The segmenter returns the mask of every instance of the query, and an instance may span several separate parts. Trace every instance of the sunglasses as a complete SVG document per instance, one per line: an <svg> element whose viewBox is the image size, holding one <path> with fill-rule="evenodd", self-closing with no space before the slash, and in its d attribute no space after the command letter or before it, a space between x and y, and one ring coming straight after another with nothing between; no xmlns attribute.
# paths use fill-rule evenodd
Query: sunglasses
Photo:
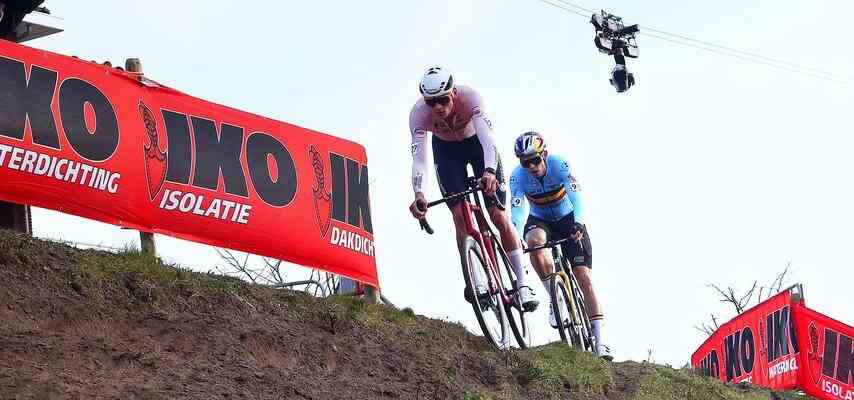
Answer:
<svg viewBox="0 0 854 400"><path fill-rule="evenodd" d="M432 107L436 105L436 104L447 105L449 104L451 100L450 96L446 95L444 96L433 98L425 98L425 103L428 107Z"/></svg>
<svg viewBox="0 0 854 400"><path fill-rule="evenodd" d="M529 159L520 160L521 165L526 168L535 167L539 165L543 162L543 160L541 156L535 156L537 157L527 158Z"/></svg>

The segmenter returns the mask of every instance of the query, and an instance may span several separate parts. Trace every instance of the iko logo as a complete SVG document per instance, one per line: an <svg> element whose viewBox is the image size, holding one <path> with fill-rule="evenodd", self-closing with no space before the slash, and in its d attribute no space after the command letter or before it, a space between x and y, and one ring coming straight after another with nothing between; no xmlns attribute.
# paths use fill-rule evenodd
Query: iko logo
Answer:
<svg viewBox="0 0 854 400"><path fill-rule="evenodd" d="M854 345L852 338L841 333L825 328L824 333L824 348L821 366L822 364L821 375L835 379L845 385L854 385L854 381L852 381L852 373L854 373Z"/></svg>
<svg viewBox="0 0 854 400"><path fill-rule="evenodd" d="M793 320L790 316L790 309L788 305L766 316L766 328L767 332L766 341L766 351L767 361L769 364L782 357L799 352L794 326Z"/></svg>
<svg viewBox="0 0 854 400"><path fill-rule="evenodd" d="M32 143L57 150L61 149L56 121L60 121L65 138L77 154L88 161L100 162L109 159L116 151L119 141L119 132L117 118L114 108L107 97L95 86L81 79L71 78L66 79L57 87L57 72L33 65L28 72L24 63L16 60L0 57L0 129L0 135L19 140L23 140L27 122L31 130ZM58 120L52 106L58 94Z"/></svg>
<svg viewBox="0 0 854 400"><path fill-rule="evenodd" d="M719 360L718 358L717 351L713 349L713 350L700 361L699 368L701 374L710 377L719 378L720 372Z"/></svg>
<svg viewBox="0 0 854 400"><path fill-rule="evenodd" d="M308 149L309 157L312 163L315 181L312 187L316 217L321 237L327 237L332 219L372 233L372 227L368 189L369 176L367 166L335 153L329 153L328 157L331 173L331 180L327 171L322 155L313 144ZM331 182L331 190L327 188L327 182Z"/></svg>
<svg viewBox="0 0 854 400"><path fill-rule="evenodd" d="M248 175L260 199L271 206L278 207L286 206L294 199L297 189L297 173L293 158L288 150L277 138L262 132L253 132L244 139L244 128L225 123L216 124L213 120L183 114L167 110L161 110L166 129L168 158L166 173L166 181L203 189L218 190L221 175L224 192L246 198L248 194L246 174ZM248 171L244 171L241 161L241 155L245 149ZM272 171L267 159L273 157L275 167Z"/></svg>
<svg viewBox="0 0 854 400"><path fill-rule="evenodd" d="M823 392L835 399L854 399L854 380L852 380L852 372L854 372L854 342L849 336L824 327L822 336L814 320L808 327L809 339L809 349L807 349L807 368L814 384L820 387Z"/></svg>
<svg viewBox="0 0 854 400"><path fill-rule="evenodd" d="M724 338L726 365L726 371L727 381L731 382L736 379L752 373L754 365L756 352L753 333L750 327L746 326L742 331L738 331Z"/></svg>

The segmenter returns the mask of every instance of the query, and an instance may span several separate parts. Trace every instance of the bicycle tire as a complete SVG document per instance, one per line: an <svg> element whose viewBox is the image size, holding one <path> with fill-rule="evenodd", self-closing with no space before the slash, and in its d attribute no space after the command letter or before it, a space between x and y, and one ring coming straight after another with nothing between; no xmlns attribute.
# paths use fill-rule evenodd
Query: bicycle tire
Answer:
<svg viewBox="0 0 854 400"><path fill-rule="evenodd" d="M586 308L586 303L584 297L577 280L574 274L569 274L571 288L572 286L573 299L578 315L577 317L580 323L577 326L577 330L582 340L582 349L595 353L595 349L592 336L592 328Z"/></svg>
<svg viewBox="0 0 854 400"><path fill-rule="evenodd" d="M571 265L563 254L559 252L555 256L556 262L559 263L559 278L562 283L562 287L566 288L566 298L569 302L568 307L569 314L567 319L568 325L565 334L569 340L567 340L562 336L564 342L583 351L595 352L590 333L591 331L589 317L586 310L586 304L578 282L571 270Z"/></svg>
<svg viewBox="0 0 854 400"><path fill-rule="evenodd" d="M575 300L575 291L573 291L569 262L559 249L561 248L553 248L553 254L556 268L556 272L552 279L552 295L553 302L552 306L555 311L556 322L558 321L558 330L562 340L568 345L583 350L586 348L581 332L578 328L580 321L577 304ZM565 304L565 308L559 307L561 301Z"/></svg>
<svg viewBox="0 0 854 400"><path fill-rule="evenodd" d="M504 305L510 327L513 334L519 347L523 349L530 347L532 338L530 328L528 321L528 313L524 311L521 304L518 296L512 296L512 303ZM516 283L515 274L508 256L496 237L492 235L491 240L494 251L499 267L503 266L502 277L502 283L505 288L517 288Z"/></svg>
<svg viewBox="0 0 854 400"><path fill-rule="evenodd" d="M570 328L572 326L567 321L572 313L571 297L564 281L559 275L555 274L550 280L551 301L551 305L555 318L557 324L556 328L562 341L570 346L574 346L575 341Z"/></svg>
<svg viewBox="0 0 854 400"><path fill-rule="evenodd" d="M508 325L506 311L502 304L500 293L493 289L496 285L492 280L492 276L483 256L483 252L478 242L472 237L468 235L460 252L461 263L467 291L472 291L470 298L473 299L471 305L485 338L495 348L501 350L509 348ZM492 322L484 307L491 310L500 328L497 332L488 322ZM480 284L487 289L486 294L479 294L475 289Z"/></svg>

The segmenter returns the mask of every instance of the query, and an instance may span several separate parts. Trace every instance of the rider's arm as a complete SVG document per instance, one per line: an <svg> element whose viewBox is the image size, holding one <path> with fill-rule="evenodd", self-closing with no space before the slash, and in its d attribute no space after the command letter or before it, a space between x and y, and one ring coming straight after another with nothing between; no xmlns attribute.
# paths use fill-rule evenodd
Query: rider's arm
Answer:
<svg viewBox="0 0 854 400"><path fill-rule="evenodd" d="M412 131L412 140L411 149L413 161L412 166L412 186L414 193L423 193L429 178L429 173L426 146L427 148L427 131L422 130Z"/></svg>
<svg viewBox="0 0 854 400"><path fill-rule="evenodd" d="M415 194L422 193L427 184L429 177L427 148L428 136L428 132L421 124L415 116L415 111L410 117L410 129L412 140L410 148L413 160L411 173L412 183L412 187Z"/></svg>
<svg viewBox="0 0 854 400"><path fill-rule="evenodd" d="M524 194L524 185L516 171L511 175L509 183L510 184L511 200L511 220L520 238L522 238L526 218L528 213L526 201Z"/></svg>
<svg viewBox="0 0 854 400"><path fill-rule="evenodd" d="M472 112L472 122L477 136L483 149L484 159L484 168L490 168L496 172L498 159L497 154L497 149L494 143L491 123L483 110L482 100L478 93L473 93Z"/></svg>
<svg viewBox="0 0 854 400"><path fill-rule="evenodd" d="M561 159L559 163L560 175L564 180L564 187L566 188L568 197L573 206L574 220L579 223L584 224L584 210L582 198L580 191L580 187L577 180L573 175L568 163L565 160Z"/></svg>

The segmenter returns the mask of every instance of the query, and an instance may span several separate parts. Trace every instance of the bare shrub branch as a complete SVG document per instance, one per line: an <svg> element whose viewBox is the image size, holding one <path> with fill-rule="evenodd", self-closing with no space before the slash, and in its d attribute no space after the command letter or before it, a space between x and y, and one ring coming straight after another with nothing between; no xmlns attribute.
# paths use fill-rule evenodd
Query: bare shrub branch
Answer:
<svg viewBox="0 0 854 400"><path fill-rule="evenodd" d="M264 257L253 257L249 254L243 254L225 249L216 248L217 253L223 261L224 265L215 267L216 272L226 275L241 277L253 283L273 286L279 288L289 288L297 290L301 286L303 291L317 297L324 297L335 293L340 279L337 275L315 269L311 270L309 278L304 280L295 280L289 281L284 270L289 266L281 260ZM262 259L257 263L257 258Z"/></svg>
<svg viewBox="0 0 854 400"><path fill-rule="evenodd" d="M737 315L743 313L750 305L754 298L756 305L778 293L784 285L786 276L791 266L791 262L788 261L783 271L779 273L768 287L758 286L758 281L754 281L750 289L739 295L733 287L729 286L724 289L714 283L706 285L717 292L719 302L730 304L733 308ZM693 327L699 331L710 335L716 331L719 327L718 323L714 314L711 314L711 324L703 322Z"/></svg>

